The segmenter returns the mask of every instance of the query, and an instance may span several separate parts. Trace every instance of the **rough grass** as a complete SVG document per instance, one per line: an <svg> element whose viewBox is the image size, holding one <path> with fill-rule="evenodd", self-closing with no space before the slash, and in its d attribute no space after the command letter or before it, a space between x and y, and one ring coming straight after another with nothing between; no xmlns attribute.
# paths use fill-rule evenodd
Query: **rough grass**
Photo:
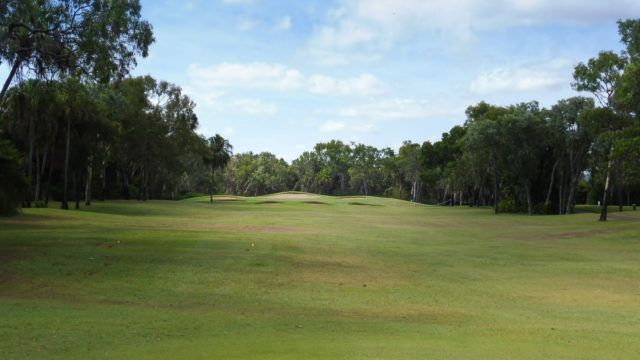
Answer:
<svg viewBox="0 0 640 360"><path fill-rule="evenodd" d="M554 216L491 215L491 210L426 206L388 199L358 197L358 203L377 206L355 206L338 198L322 197L317 200L329 206L310 206L306 200L278 200L279 206L265 206L268 197L248 198L225 202L202 197L176 202L165 201L96 203L82 210L28 209L18 216L0 220L0 359L27 358L65 359L120 358L152 359L187 358L290 359L416 359L433 358L548 359L588 359L635 358L640 351L640 222L613 217L606 223L597 222L598 213Z"/></svg>

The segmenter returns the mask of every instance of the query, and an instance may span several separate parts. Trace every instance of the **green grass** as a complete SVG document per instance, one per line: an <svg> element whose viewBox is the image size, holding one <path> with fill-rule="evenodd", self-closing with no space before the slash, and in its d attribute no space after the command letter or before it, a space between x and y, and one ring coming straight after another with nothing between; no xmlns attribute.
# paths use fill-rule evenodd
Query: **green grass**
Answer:
<svg viewBox="0 0 640 360"><path fill-rule="evenodd" d="M86 359L99 358L146 359L428 359L633 359L640 354L640 222L617 218L601 224L596 213L557 216L492 215L490 209L435 207L382 198L331 198L289 200L260 197L210 203L207 196L180 201L98 202L83 210L27 209L17 217L0 219L0 358Z"/></svg>

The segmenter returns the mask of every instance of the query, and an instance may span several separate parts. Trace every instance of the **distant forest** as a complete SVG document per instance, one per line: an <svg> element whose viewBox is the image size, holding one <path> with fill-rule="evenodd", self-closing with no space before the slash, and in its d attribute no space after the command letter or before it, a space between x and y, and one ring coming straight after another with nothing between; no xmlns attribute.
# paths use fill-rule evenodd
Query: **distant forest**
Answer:
<svg viewBox="0 0 640 360"><path fill-rule="evenodd" d="M406 143L397 151L335 140L318 144L290 164L270 153L246 153L232 155L232 145L219 135L207 139L195 132L198 126L194 103L176 85L146 77L129 78L128 69L135 65L135 56L146 56L148 46L154 41L150 25L140 18L138 1L131 1L127 10L116 6L86 7L77 1L40 3L29 1L4 1L6 17L1 19L0 59L12 67L0 97L0 213L11 214L19 207L46 206L50 200L61 201L63 209L88 205L95 199L178 199L198 193L224 193L250 196L282 191L295 190L337 195L358 194L385 196L438 205L493 206L496 212L519 212L531 214L570 214L577 203L629 205L640 201L640 20L618 21L619 33L626 50L619 54L607 50L575 67L573 89L593 95L562 100L547 110L534 101L503 107L482 102L467 108L465 123L443 134L440 142ZM606 205L600 218L606 221Z"/></svg>

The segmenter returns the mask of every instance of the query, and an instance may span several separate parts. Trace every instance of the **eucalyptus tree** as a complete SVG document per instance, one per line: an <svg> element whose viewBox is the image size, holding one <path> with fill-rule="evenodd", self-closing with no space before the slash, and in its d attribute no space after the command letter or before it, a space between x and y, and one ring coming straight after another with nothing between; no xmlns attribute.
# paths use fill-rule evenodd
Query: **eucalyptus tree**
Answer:
<svg viewBox="0 0 640 360"><path fill-rule="evenodd" d="M47 75L77 71L85 76L105 82L116 77L121 78L126 75L130 67L135 66L137 56L147 57L149 45L154 41L151 24L141 18L141 7L138 0L104 1L100 0L4 0L0 4L0 61L8 62L11 68L0 94L0 105L14 77L24 70L39 77Z"/></svg>
<svg viewBox="0 0 640 360"><path fill-rule="evenodd" d="M378 168L379 152L375 147L369 146L362 144L352 144L351 157L351 166L349 169L350 180L353 187L357 189L361 187L365 195L370 195L372 188L375 184L376 180L376 172Z"/></svg>
<svg viewBox="0 0 640 360"><path fill-rule="evenodd" d="M594 105L593 99L582 97L574 97L564 100L560 100L549 112L547 139L551 139L549 145L553 148L556 158L552 168L549 188L544 205L549 205L550 194L553 187L557 167L560 166L561 172L560 180L558 181L559 201L559 214L572 213L575 202L576 189L579 181L588 165L590 148L594 140L586 127L580 119L582 114L593 109ZM563 189L566 183L568 188L565 195Z"/></svg>
<svg viewBox="0 0 640 360"><path fill-rule="evenodd" d="M293 160L291 167L296 175L297 180L294 187L295 190L311 192L316 192L318 188L316 181L316 177L319 172L326 167L326 165L323 160L318 154L317 152L311 152L307 151L300 155L297 159Z"/></svg>
<svg viewBox="0 0 640 360"><path fill-rule="evenodd" d="M465 124L467 127L467 134L465 137L464 144L466 151L471 152L473 166L486 167L491 169L493 180L493 193L494 213L498 215L499 209L499 190L501 166L504 163L503 156L504 143L506 139L501 122L501 117L509 111L507 109L491 105L481 101L478 105L468 107L466 111L467 117Z"/></svg>
<svg viewBox="0 0 640 360"><path fill-rule="evenodd" d="M344 193L346 185L349 181L349 169L351 156L353 151L350 146L338 140L332 140L326 143L319 143L315 145L314 150L323 161L327 164L331 174L327 174L331 177L337 177L340 187L340 192ZM331 179L331 184L333 187L333 179Z"/></svg>
<svg viewBox="0 0 640 360"><path fill-rule="evenodd" d="M618 21L619 31L622 43L626 45L626 51L619 55L609 51L601 52L597 58L590 59L586 65L581 63L575 67L573 88L580 91L589 91L597 98L601 105L610 110L610 112L595 112L590 114L591 123L598 122L592 118L595 113L605 116L599 122L614 121L608 127L603 124L597 127L606 132L601 134L600 139L606 138L608 140L600 143L607 143L606 154L607 154L602 205L600 220L605 222L607 218L606 199L609 195L612 174L613 170L618 170L618 201L622 211L622 198L621 194L622 186L623 153L617 149L618 140L623 140L625 133L625 128L637 126L637 106L638 94L636 90L640 88L640 70L638 70L640 53L640 25L637 20Z"/></svg>
<svg viewBox="0 0 640 360"><path fill-rule="evenodd" d="M504 137L503 149L504 163L505 170L517 181L524 191L527 205L527 213L532 216L534 212L534 201L532 189L538 176L541 160L545 145L546 130L545 125L540 116L537 102L522 103L510 108L508 113L501 116L500 123Z"/></svg>
<svg viewBox="0 0 640 360"><path fill-rule="evenodd" d="M403 171L405 179L411 184L411 202L420 202L422 193L422 184L421 177L423 168L420 159L420 144L409 141L405 141L399 150L398 159L400 166Z"/></svg>

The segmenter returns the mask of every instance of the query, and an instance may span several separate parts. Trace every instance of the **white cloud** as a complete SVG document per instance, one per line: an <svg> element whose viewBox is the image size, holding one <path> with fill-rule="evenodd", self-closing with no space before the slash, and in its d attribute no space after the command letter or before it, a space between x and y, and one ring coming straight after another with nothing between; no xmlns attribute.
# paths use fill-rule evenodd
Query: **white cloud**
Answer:
<svg viewBox="0 0 640 360"><path fill-rule="evenodd" d="M234 133L234 129L230 127L225 127L222 132L225 136L233 135Z"/></svg>
<svg viewBox="0 0 640 360"><path fill-rule="evenodd" d="M481 74L473 80L470 86L470 91L477 94L484 95L488 95L501 93L548 91L556 90L566 86L570 83L573 64L570 60L562 59L556 59L549 62L525 64L515 68L497 68Z"/></svg>
<svg viewBox="0 0 640 360"><path fill-rule="evenodd" d="M382 121L391 120L433 119L452 118L463 116L466 105L449 100L440 99L432 101L411 99L412 98L397 98L393 99L371 102L333 109L320 111L339 117Z"/></svg>
<svg viewBox="0 0 640 360"><path fill-rule="evenodd" d="M277 113L278 109L276 105L265 101L261 99L251 98L235 98L224 91L220 91L216 89L189 86L185 86L183 90L185 94L195 101L197 105L196 109L198 113L218 114L231 114L244 113L252 115L273 115Z"/></svg>
<svg viewBox="0 0 640 360"><path fill-rule="evenodd" d="M276 24L275 29L278 30L285 31L290 29L292 24L291 23L291 17L289 16L285 16L281 21Z"/></svg>
<svg viewBox="0 0 640 360"><path fill-rule="evenodd" d="M374 76L370 74L363 74L358 77L347 79L339 79L323 75L314 75L309 80L309 91L312 93L321 95L344 96L363 96L378 95L384 93L385 89L383 83Z"/></svg>
<svg viewBox="0 0 640 360"><path fill-rule="evenodd" d="M236 25L237 30L240 31L247 31L252 30L255 26L256 28L257 23L251 20L252 19L243 18L239 19Z"/></svg>
<svg viewBox="0 0 640 360"><path fill-rule="evenodd" d="M640 17L640 1L630 0L584 0L579 4L571 0L512 0L494 1L458 0L447 1L437 0L341 0L338 7L328 11L324 24L317 26L307 48L308 53L320 64L329 65L340 65L352 62L359 62L367 58L376 58L399 42L432 36L440 37L453 48L463 47L475 39L478 32L503 31L516 26L523 26L557 24L610 24L621 18Z"/></svg>
<svg viewBox="0 0 640 360"><path fill-rule="evenodd" d="M335 132L344 129L346 125L344 122L340 122L331 120L321 126L319 130L323 132Z"/></svg>
<svg viewBox="0 0 640 360"><path fill-rule="evenodd" d="M303 85L303 76L298 70L290 69L283 65L279 64L270 64L258 62L244 64L228 63L206 67L202 67L196 64L191 64L187 70L187 75L190 80L201 87L208 88L258 88L269 89L290 90L298 88Z"/></svg>
<svg viewBox="0 0 640 360"><path fill-rule="evenodd" d="M386 90L383 82L371 74L363 74L352 78L342 79L320 74L313 75L307 78L301 72L296 69L289 68L284 65L255 62L256 63L226 63L205 67L195 64L190 65L187 71L187 76L193 88L216 94L236 88L245 89L271 89L285 91L305 90L313 94L329 96L369 96L383 94Z"/></svg>
<svg viewBox="0 0 640 360"><path fill-rule="evenodd" d="M244 4L250 4L254 2L256 0L221 0L222 3L231 5Z"/></svg>
<svg viewBox="0 0 640 360"><path fill-rule="evenodd" d="M244 98L231 101L226 107L227 111L236 112L243 112L254 115L274 115L277 111L277 107L275 104L264 102L263 100L259 99Z"/></svg>

